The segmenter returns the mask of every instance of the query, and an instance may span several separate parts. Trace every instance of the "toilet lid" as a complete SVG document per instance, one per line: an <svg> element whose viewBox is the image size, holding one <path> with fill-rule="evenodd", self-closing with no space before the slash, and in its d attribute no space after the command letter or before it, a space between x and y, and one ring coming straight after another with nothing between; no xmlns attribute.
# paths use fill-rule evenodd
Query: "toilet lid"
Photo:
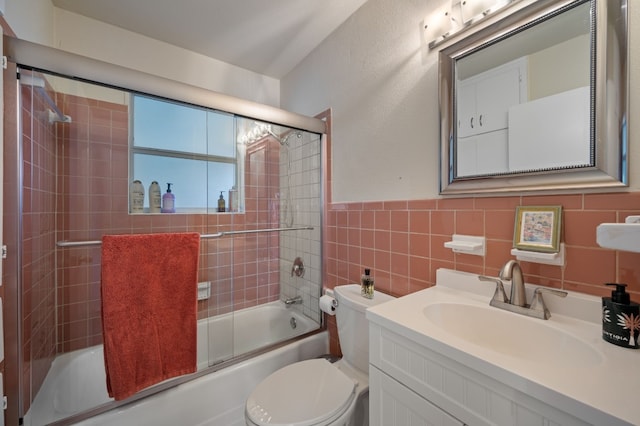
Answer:
<svg viewBox="0 0 640 426"><path fill-rule="evenodd" d="M256 387L247 400L246 407L246 414L252 422L258 425L287 425L306 426L315 425L343 412L355 396L356 383L341 371L325 359L312 359L291 364L271 374Z"/></svg>

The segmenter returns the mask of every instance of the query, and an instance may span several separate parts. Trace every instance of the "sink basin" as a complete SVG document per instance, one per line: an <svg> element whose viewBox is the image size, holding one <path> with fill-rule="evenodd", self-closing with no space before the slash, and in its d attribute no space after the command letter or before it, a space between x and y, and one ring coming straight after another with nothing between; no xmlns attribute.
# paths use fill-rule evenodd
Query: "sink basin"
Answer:
<svg viewBox="0 0 640 426"><path fill-rule="evenodd" d="M500 354L538 363L553 363L557 366L564 364L573 367L591 367L602 362L602 356L587 343L566 332L550 326L546 321L528 317L494 308L460 303L436 303L425 306L423 313L429 322L449 334L470 343Z"/></svg>

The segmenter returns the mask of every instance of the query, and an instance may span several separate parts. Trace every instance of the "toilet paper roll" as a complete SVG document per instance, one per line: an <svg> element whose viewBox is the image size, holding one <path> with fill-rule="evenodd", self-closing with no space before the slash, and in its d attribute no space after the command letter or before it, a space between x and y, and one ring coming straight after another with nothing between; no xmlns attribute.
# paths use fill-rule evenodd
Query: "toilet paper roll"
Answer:
<svg viewBox="0 0 640 426"><path fill-rule="evenodd" d="M326 295L322 295L319 301L319 306L321 310L329 315L335 315L335 310L337 306L337 300L333 297Z"/></svg>

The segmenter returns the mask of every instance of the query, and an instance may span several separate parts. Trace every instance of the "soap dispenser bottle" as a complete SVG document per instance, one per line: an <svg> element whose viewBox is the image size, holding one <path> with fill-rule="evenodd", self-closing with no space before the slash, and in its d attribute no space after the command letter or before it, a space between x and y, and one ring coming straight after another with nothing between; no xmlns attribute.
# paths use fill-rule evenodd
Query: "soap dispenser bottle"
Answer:
<svg viewBox="0 0 640 426"><path fill-rule="evenodd" d="M220 191L220 195L218 201L218 206L217 211L220 212L225 212L225 200L223 196L223 191Z"/></svg>
<svg viewBox="0 0 640 426"><path fill-rule="evenodd" d="M162 204L161 213L175 213L175 195L172 193L171 188L172 183L167 183L167 192L163 195L162 200Z"/></svg>
<svg viewBox="0 0 640 426"><path fill-rule="evenodd" d="M362 275L361 280L361 295L366 298L373 299L374 295L374 280L370 273L370 269L366 268L364 271L364 275Z"/></svg>
<svg viewBox="0 0 640 426"><path fill-rule="evenodd" d="M639 349L638 338L640 331L640 304L630 301L630 295L625 291L626 284L609 283L605 285L617 287L612 292L611 297L606 297L602 299L602 323L603 327L602 334L603 339L613 344L628 348Z"/></svg>

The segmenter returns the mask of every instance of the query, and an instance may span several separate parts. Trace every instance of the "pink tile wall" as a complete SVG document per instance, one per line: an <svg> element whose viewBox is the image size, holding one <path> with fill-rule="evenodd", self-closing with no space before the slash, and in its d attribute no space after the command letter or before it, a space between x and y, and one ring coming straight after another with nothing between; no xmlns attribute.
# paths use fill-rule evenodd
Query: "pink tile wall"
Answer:
<svg viewBox="0 0 640 426"><path fill-rule="evenodd" d="M473 198L334 204L328 206L326 257L327 267L326 284L330 287L349 282L358 282L363 268L370 267L380 290L400 296L434 285L437 268L447 268L475 273L496 276L504 263L512 258L511 253L516 205L561 205L563 209L562 239L566 247L566 263L564 267L521 262L527 282L601 296L611 293L603 284L607 282L625 282L635 301L640 299L640 254L622 252L601 248L596 243L596 225L605 222L623 222L626 216L640 213L640 192L610 194L583 194L548 196L518 196L494 198ZM486 257L454 253L443 244L451 240L453 233L486 237Z"/></svg>

